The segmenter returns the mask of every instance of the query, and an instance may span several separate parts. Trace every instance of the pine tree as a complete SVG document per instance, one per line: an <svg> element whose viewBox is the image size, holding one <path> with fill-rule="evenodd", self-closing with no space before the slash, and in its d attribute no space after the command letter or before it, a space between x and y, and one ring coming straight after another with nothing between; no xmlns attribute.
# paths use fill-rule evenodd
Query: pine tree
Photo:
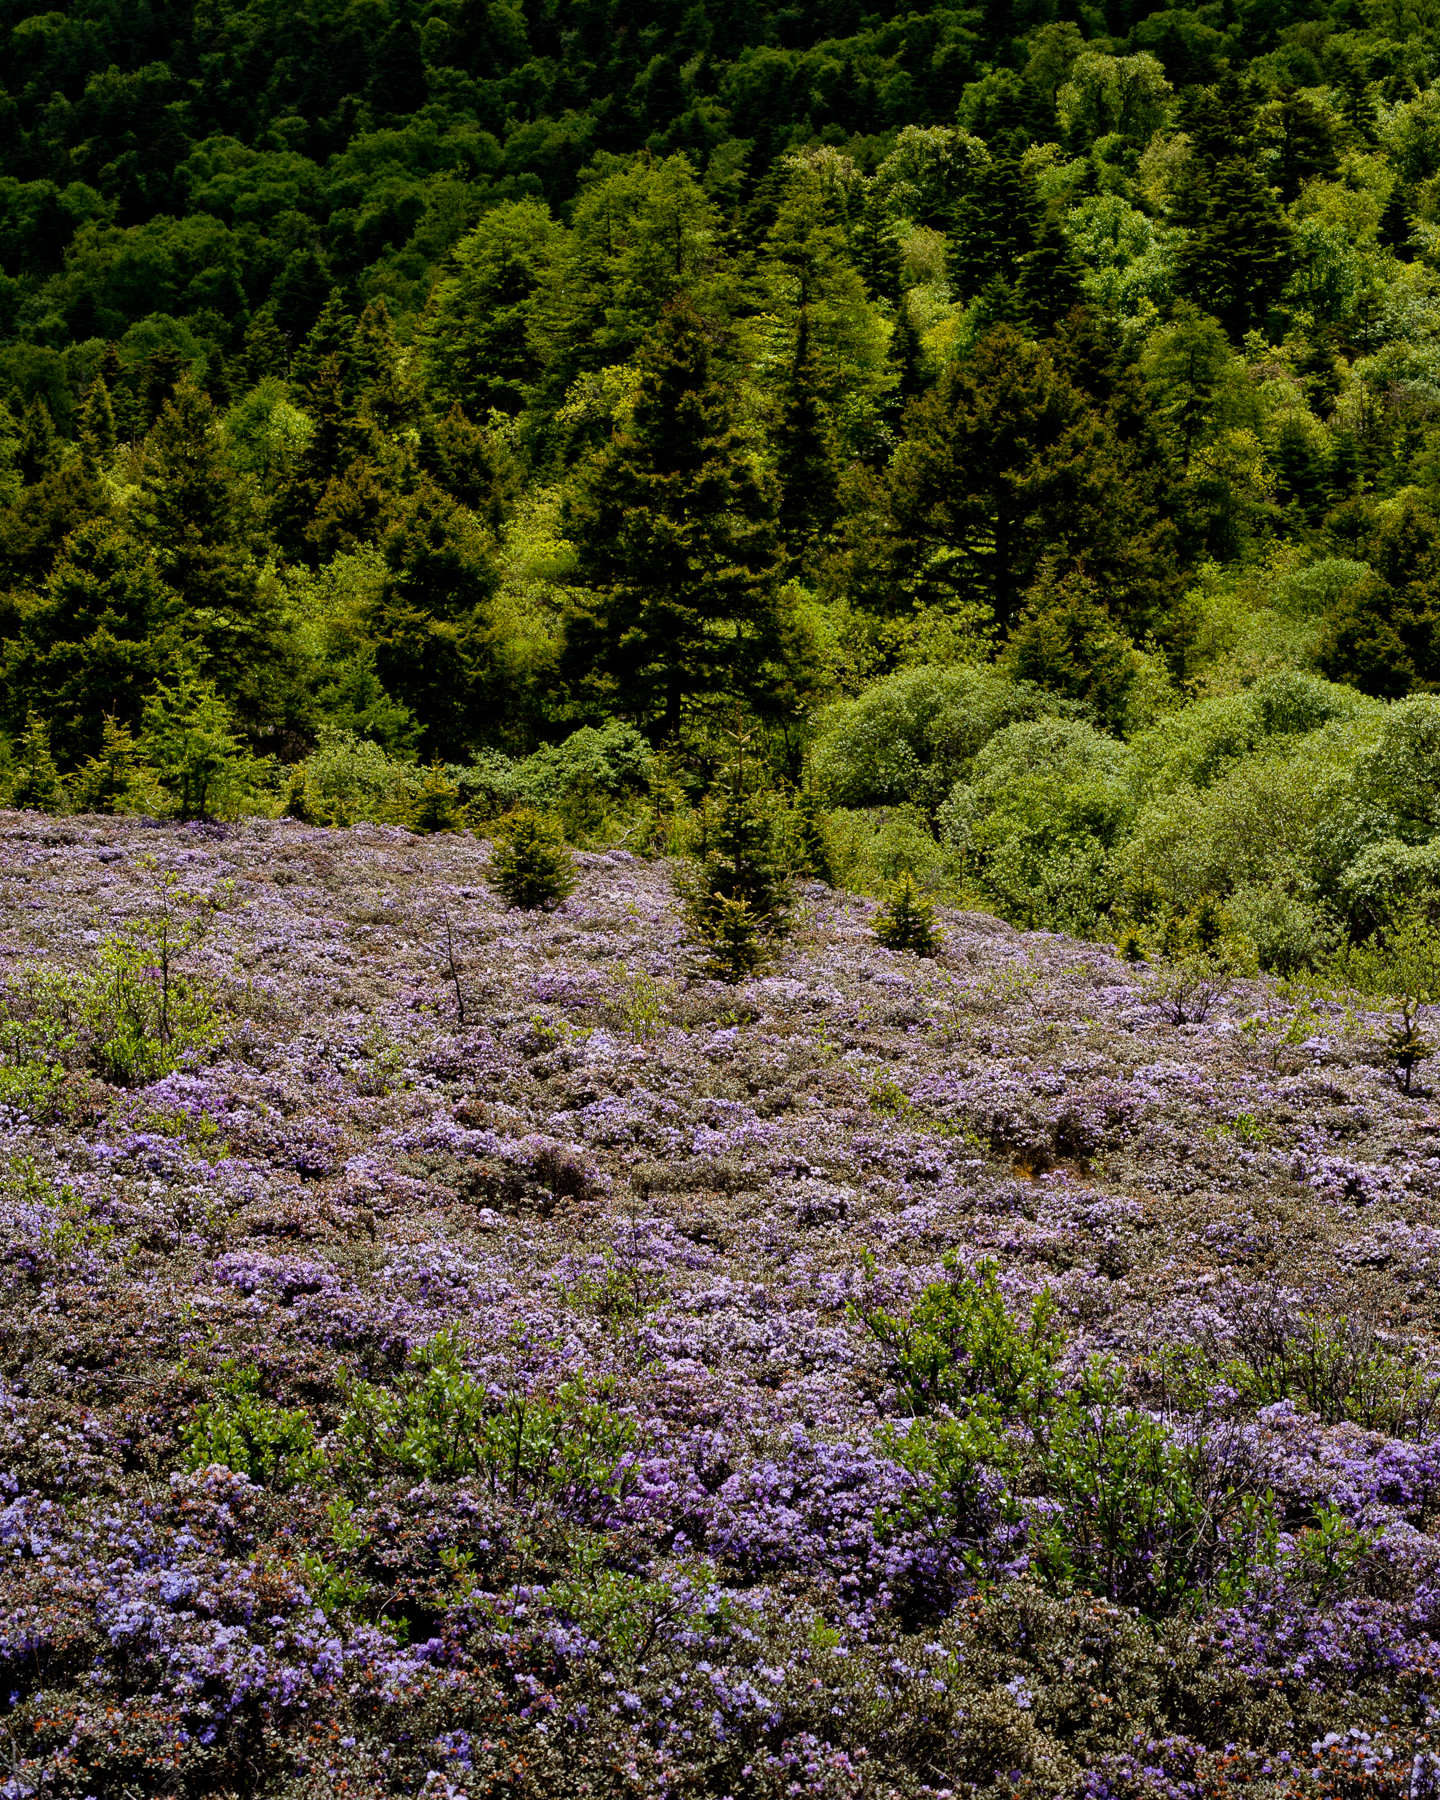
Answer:
<svg viewBox="0 0 1440 1800"><path fill-rule="evenodd" d="M1181 284L1198 305L1220 319L1231 339L1237 341L1249 330L1262 325L1288 277L1291 257L1291 233L1276 201L1252 160L1235 158L1219 164L1206 180L1203 202L1178 262Z"/></svg>
<svg viewBox="0 0 1440 1800"><path fill-rule="evenodd" d="M339 290L332 287L316 321L295 353L291 365L291 378L308 403L317 391L323 376L328 379L327 365L333 358L337 366L340 389L348 403L350 384L349 360L356 322L345 306Z"/></svg>
<svg viewBox="0 0 1440 1800"><path fill-rule="evenodd" d="M51 750L49 724L32 710L18 744L8 804L18 810L58 811L63 797L63 784Z"/></svg>
<svg viewBox="0 0 1440 1800"><path fill-rule="evenodd" d="M104 382L98 378L92 384L81 410L78 433L82 457L89 473L94 474L113 454L116 444L115 418L109 392Z"/></svg>
<svg viewBox="0 0 1440 1800"><path fill-rule="evenodd" d="M1113 437L1040 346L1028 343L1009 327L988 333L966 362L948 365L937 388L909 408L907 435L883 480L877 512L856 519L850 530L852 581L871 606L907 611L914 603L987 605L1005 631L1046 556L1063 572L1083 557L1093 577L1126 588L1150 578L1144 548L1151 511L1129 483Z"/></svg>
<svg viewBox="0 0 1440 1800"><path fill-rule="evenodd" d="M276 322L273 312L267 308L255 313L246 329L242 362L245 380L252 387L269 378L284 378L288 375L290 359L287 341Z"/></svg>
<svg viewBox="0 0 1440 1800"><path fill-rule="evenodd" d="M438 759L434 759L426 770L421 787L414 800L408 821L411 829L423 835L459 830L463 823L463 804L458 787L450 780Z"/></svg>
<svg viewBox="0 0 1440 1800"><path fill-rule="evenodd" d="M1069 313L1083 302L1080 269L1056 212L1046 211L1036 226L1032 248L1022 258L1020 292L1030 320L1043 335L1050 335Z"/></svg>
<svg viewBox="0 0 1440 1800"><path fill-rule="evenodd" d="M898 307L888 354L889 365L894 374L893 399L896 410L903 411L904 406L928 390L930 385L924 365L923 348L908 301L902 300Z"/></svg>
<svg viewBox="0 0 1440 1800"><path fill-rule="evenodd" d="M491 855L487 871L488 879L508 905L529 910L550 909L566 898L576 885L575 859L566 845L557 821L533 809L518 809L504 816L494 828Z"/></svg>
<svg viewBox="0 0 1440 1800"><path fill-rule="evenodd" d="M355 328L349 348L349 387L353 405L362 406L380 429L393 434L414 422L418 409L418 396L402 374L400 354L387 305L382 297L366 306Z"/></svg>
<svg viewBox="0 0 1440 1800"><path fill-rule="evenodd" d="M982 165L975 173L970 191L960 203L949 248L950 278L959 296L973 300L998 282L1018 292L1025 266L1025 259L1035 247L1039 208L1033 184L1016 157L1007 153Z"/></svg>
<svg viewBox="0 0 1440 1800"><path fill-rule="evenodd" d="M855 265L873 299L898 305L902 292L901 259L895 232L895 223L877 185L872 184L867 190L865 202L851 238L851 251Z"/></svg>
<svg viewBox="0 0 1440 1800"><path fill-rule="evenodd" d="M274 717L278 705L277 674L288 654L271 599L261 584L251 549L238 478L209 396L188 379L181 384L145 441L139 489L131 505L131 526L153 555L166 582L183 600L188 630L204 644L207 671L250 718Z"/></svg>
<svg viewBox="0 0 1440 1800"><path fill-rule="evenodd" d="M811 338L809 308L802 305L794 352L773 439L781 495L777 521L790 574L803 575L813 570L817 549L833 526L838 510L838 476L831 419L820 390L819 359Z"/></svg>
<svg viewBox="0 0 1440 1800"><path fill-rule="evenodd" d="M234 716L210 680L198 677L191 669L181 669L173 685L158 684L144 707L141 751L174 801L181 820L209 818L218 807L236 798L254 776L254 766L236 734Z"/></svg>
<svg viewBox="0 0 1440 1800"><path fill-rule="evenodd" d="M579 482L567 506L567 525L591 599L569 619L564 668L576 693L621 694L627 711L663 740L674 739L692 705L735 694L762 704L778 683L774 668L781 646L775 599L776 557L771 503L730 415L728 397L713 373L705 323L684 298L673 305L643 348L632 425L609 445Z"/></svg>
<svg viewBox="0 0 1440 1800"><path fill-rule="evenodd" d="M835 886L835 877L823 809L813 788L805 786L797 797L795 807L795 832L800 865L803 870L828 885Z"/></svg>
<svg viewBox="0 0 1440 1800"><path fill-rule="evenodd" d="M876 917L875 932L881 943L893 950L910 952L921 957L933 957L941 946L941 938L934 924L934 905L922 893L911 874L907 871L900 875Z"/></svg>
<svg viewBox="0 0 1440 1800"><path fill-rule="evenodd" d="M153 774L144 763L130 728L112 714L104 719L100 753L86 762L76 773L73 784L74 801L78 810L109 814L141 810L153 804L156 792Z"/></svg>
<svg viewBox="0 0 1440 1800"><path fill-rule="evenodd" d="M63 461L59 437L55 430L49 408L43 398L36 396L29 403L22 418L19 450L17 464L21 480L27 486L38 485L45 477L58 469Z"/></svg>

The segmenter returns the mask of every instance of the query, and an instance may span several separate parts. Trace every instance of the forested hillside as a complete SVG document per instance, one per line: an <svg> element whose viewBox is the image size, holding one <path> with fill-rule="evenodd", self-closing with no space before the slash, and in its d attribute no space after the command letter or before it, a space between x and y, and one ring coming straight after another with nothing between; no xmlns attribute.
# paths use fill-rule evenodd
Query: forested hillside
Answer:
<svg viewBox="0 0 1440 1800"><path fill-rule="evenodd" d="M1270 969L1309 969L1381 940L1440 890L1436 759L1440 674L1440 20L1424 2L976 7L875 15L846 0L812 8L357 1L347 8L90 5L6 20L0 192L0 711L11 805L181 815L285 809L313 820L482 821L526 801L557 813L572 842L703 849L708 793L747 733L747 774L790 863L872 891L902 873L1027 923L1113 936L1213 905Z"/></svg>

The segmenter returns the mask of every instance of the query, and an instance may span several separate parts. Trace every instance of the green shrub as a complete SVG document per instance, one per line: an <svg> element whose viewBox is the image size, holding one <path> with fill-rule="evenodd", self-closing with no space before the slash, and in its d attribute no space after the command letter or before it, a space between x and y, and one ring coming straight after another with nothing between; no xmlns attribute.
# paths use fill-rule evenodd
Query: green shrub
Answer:
<svg viewBox="0 0 1440 1800"><path fill-rule="evenodd" d="M877 917L874 930L878 939L890 949L911 952L922 957L933 957L941 946L941 935L934 924L934 905L920 891L909 872L901 875Z"/></svg>
<svg viewBox="0 0 1440 1800"><path fill-rule="evenodd" d="M1010 1317L993 1262L981 1261L973 1276L966 1273L956 1252L944 1259L948 1278L928 1285L906 1318L897 1318L880 1307L857 1302L851 1311L885 1349L904 1412L918 1418L942 1408L969 1413L981 1402L990 1402L1002 1411L1031 1416L1043 1408L1054 1394L1063 1336L1056 1324L1056 1305L1047 1288L1033 1300L1027 1325L1019 1325Z"/></svg>
<svg viewBox="0 0 1440 1800"><path fill-rule="evenodd" d="M340 1427L346 1477L357 1482L394 1475L443 1483L479 1476L494 1494L506 1493L513 1499L550 1490L571 1490L593 1495L618 1494L628 1478L620 1465L636 1442L636 1427L608 1405L609 1387L574 1377L549 1392L524 1393L517 1387L499 1399L463 1365L459 1332L451 1327L411 1353L405 1372L388 1388L363 1382L352 1388Z"/></svg>
<svg viewBox="0 0 1440 1800"><path fill-rule="evenodd" d="M691 897L686 906L687 925L699 947L701 970L713 979L735 984L756 972L770 960L773 950L756 917L743 898L722 894L710 895L700 894Z"/></svg>
<svg viewBox="0 0 1440 1800"><path fill-rule="evenodd" d="M77 998L95 1062L104 1075L124 1085L145 1085L178 1068L187 1056L210 1054L224 1040L224 1018L206 986L181 966L181 959L203 939L214 914L215 902L183 890L174 872L156 875L151 913L108 937L101 944L96 966L81 977Z"/></svg>
<svg viewBox="0 0 1440 1800"><path fill-rule="evenodd" d="M550 908L572 893L576 880L573 856L565 845L563 833L555 821L531 809L519 809L500 820L494 829L492 851L488 867L488 879L507 904L530 910Z"/></svg>
<svg viewBox="0 0 1440 1800"><path fill-rule="evenodd" d="M380 744L329 724L320 728L318 745L303 765L306 796L318 822L332 820L340 824L356 820L399 821L408 817L423 778L412 762L390 756Z"/></svg>
<svg viewBox="0 0 1440 1800"><path fill-rule="evenodd" d="M215 1397L196 1407L182 1435L182 1467L194 1471L216 1463L242 1474L255 1484L283 1491L316 1476L324 1466L309 1416L301 1409L286 1409L264 1398L262 1379L257 1369L227 1358L210 1384Z"/></svg>

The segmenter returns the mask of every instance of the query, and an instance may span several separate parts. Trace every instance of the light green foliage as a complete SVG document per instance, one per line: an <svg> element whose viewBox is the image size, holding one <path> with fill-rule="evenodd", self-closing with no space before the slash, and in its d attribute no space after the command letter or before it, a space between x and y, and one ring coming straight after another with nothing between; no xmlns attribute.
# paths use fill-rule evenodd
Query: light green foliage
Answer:
<svg viewBox="0 0 1440 1800"><path fill-rule="evenodd" d="M638 1042L647 1042L655 1037L665 1022L667 1005L676 997L673 983L659 980L642 967L628 967L621 962L615 969L617 991L612 1005L624 1029Z"/></svg>
<svg viewBox="0 0 1440 1800"><path fill-rule="evenodd" d="M1053 1397L1058 1379L1057 1362L1063 1342L1053 1299L1047 1289L1036 1296L1024 1326L1012 1319L993 1263L981 1261L972 1276L954 1251L946 1257L947 1279L928 1285L909 1314L902 1319L877 1306L858 1301L851 1310L887 1353L904 1414L925 1418L938 1410L1037 1414Z"/></svg>
<svg viewBox="0 0 1440 1800"><path fill-rule="evenodd" d="M255 1484L283 1491L317 1476L324 1466L310 1418L303 1409L287 1409L264 1397L262 1377L257 1369L230 1357L205 1384L214 1397L196 1406L182 1434L182 1467L194 1471L216 1463L244 1475Z"/></svg>
<svg viewBox="0 0 1440 1800"><path fill-rule="evenodd" d="M322 815L340 823L361 819L398 820L409 815L423 778L413 764L391 757L378 742L356 736L352 731L326 725L320 730L318 746L303 764L308 802L318 819Z"/></svg>
<svg viewBox="0 0 1440 1800"><path fill-rule="evenodd" d="M232 710L218 693L213 682L184 669L171 687L157 683L143 710L141 748L181 819L231 816L256 806L268 773L265 763L249 754L237 734Z"/></svg>
<svg viewBox="0 0 1440 1800"><path fill-rule="evenodd" d="M1084 266L1081 284L1087 299L1101 311L1129 320L1143 314L1148 305L1160 306L1173 295L1175 272L1175 232L1133 206L1117 193L1092 194L1067 212L1064 222L1066 237Z"/></svg>
<svg viewBox="0 0 1440 1800"><path fill-rule="evenodd" d="M287 473L306 446L313 430L312 421L290 398L286 382L268 376L232 407L225 417L224 428L236 468L266 481L277 480Z"/></svg>
<svg viewBox="0 0 1440 1800"><path fill-rule="evenodd" d="M448 1329L414 1351L403 1374L388 1388L364 1382L354 1385L340 1429L345 1477L359 1482L392 1474L445 1483L477 1475L493 1493L506 1493L513 1499L559 1489L582 1495L619 1494L627 1479L621 1462L636 1443L636 1426L611 1408L606 1383L590 1384L580 1375L561 1382L551 1391L524 1391L518 1384L497 1397L463 1365L464 1342L457 1329Z"/></svg>
<svg viewBox="0 0 1440 1800"><path fill-rule="evenodd" d="M576 880L573 861L558 823L535 810L521 808L503 817L494 828L491 858L488 867L489 880L508 905L531 910L555 906L573 890Z"/></svg>
<svg viewBox="0 0 1440 1800"><path fill-rule="evenodd" d="M924 896L909 873L905 872L900 876L876 919L875 932L878 939L890 949L911 952L922 957L933 957L940 947L941 936L935 925L933 902Z"/></svg>
<svg viewBox="0 0 1440 1800"><path fill-rule="evenodd" d="M821 714L811 756L812 780L832 806L850 808L909 801L931 808L939 804L995 733L1021 720L1033 720L1056 708L1050 697L980 667L942 668L922 665L879 680L856 700L838 703Z"/></svg>
<svg viewBox="0 0 1440 1800"><path fill-rule="evenodd" d="M881 897L906 872L928 887L953 888L960 874L960 860L943 844L937 843L921 810L909 804L864 810L838 809L826 814L826 841L835 878L849 889Z"/></svg>
<svg viewBox="0 0 1440 1800"><path fill-rule="evenodd" d="M1112 855L1135 811L1132 759L1129 749L1080 722L1051 719L1009 726L997 733L975 759L969 783L957 783L938 817L941 830L996 909L1019 925L1049 924L1083 932L1094 929L1113 895Z"/></svg>
<svg viewBox="0 0 1440 1800"><path fill-rule="evenodd" d="M1185 787L1201 789L1211 786L1231 767L1265 744L1278 749L1273 740L1292 740L1318 731L1331 723L1374 718L1380 709L1353 690L1312 676L1292 673L1271 676L1240 692L1204 700L1160 720L1135 737L1133 745L1141 781L1148 793L1171 793Z"/></svg>
<svg viewBox="0 0 1440 1800"><path fill-rule="evenodd" d="M1165 124L1172 93L1163 65L1148 53L1118 58L1088 49L1078 55L1056 97L1061 122L1065 130L1088 144L1114 135L1140 146Z"/></svg>
<svg viewBox="0 0 1440 1800"><path fill-rule="evenodd" d="M124 1085L143 1085L177 1068L189 1057L206 1056L223 1042L226 1021L206 986L183 966L185 957L204 939L218 902L185 890L174 872L154 872L150 911L129 926L105 938L94 968L81 975L75 997L96 1065L107 1077Z"/></svg>

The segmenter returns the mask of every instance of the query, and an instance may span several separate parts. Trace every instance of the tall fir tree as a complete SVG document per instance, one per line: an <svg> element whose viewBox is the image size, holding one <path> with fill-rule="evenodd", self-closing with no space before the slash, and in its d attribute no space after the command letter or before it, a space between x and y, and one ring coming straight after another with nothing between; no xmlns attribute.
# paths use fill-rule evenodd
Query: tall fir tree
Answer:
<svg viewBox="0 0 1440 1800"><path fill-rule="evenodd" d="M773 437L780 490L778 525L789 574L803 576L812 572L818 549L834 525L838 509L838 475L833 426L822 393L818 353L811 339L809 308L802 305L793 355Z"/></svg>
<svg viewBox="0 0 1440 1800"><path fill-rule="evenodd" d="M78 436L81 451L88 473L93 474L110 459L115 449L117 440L114 411L106 383L97 377L87 394L80 414Z"/></svg>
<svg viewBox="0 0 1440 1800"><path fill-rule="evenodd" d="M641 350L639 385L629 429L616 436L584 474L567 504L567 528L590 599L575 609L568 624L564 669L575 695L612 708L620 706L662 740L675 739L692 708L738 695L761 707L778 686L775 669L782 647L775 588L778 570L772 502L731 415L729 397L714 371L705 322L686 298L673 302Z"/></svg>
<svg viewBox="0 0 1440 1800"><path fill-rule="evenodd" d="M998 284L1018 294L1025 270L1025 259L1034 249L1040 213L1034 185L1016 157L1007 151L976 169L970 189L959 204L949 247L949 274L956 292L964 298L973 300Z"/></svg>

